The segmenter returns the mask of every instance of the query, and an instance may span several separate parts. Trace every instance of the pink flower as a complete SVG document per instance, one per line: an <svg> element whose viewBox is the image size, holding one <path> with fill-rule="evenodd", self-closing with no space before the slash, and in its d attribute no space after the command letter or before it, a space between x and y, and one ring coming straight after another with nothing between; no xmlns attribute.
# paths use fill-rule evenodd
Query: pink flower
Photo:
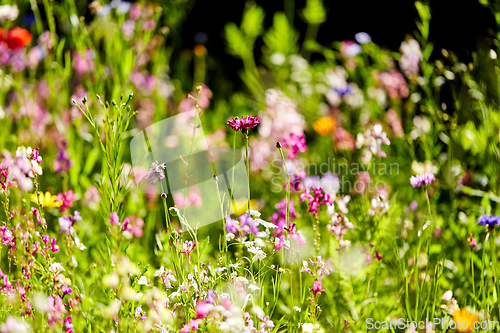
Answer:
<svg viewBox="0 0 500 333"><path fill-rule="evenodd" d="M428 172L422 175L412 176L411 175L410 182L413 187L419 187L423 185L428 185L432 183L432 182L436 180L434 174Z"/></svg>
<svg viewBox="0 0 500 333"><path fill-rule="evenodd" d="M351 134L341 127L338 127L334 135L335 136L335 140L336 148L340 150L349 150L353 151L355 147L354 137Z"/></svg>
<svg viewBox="0 0 500 333"><path fill-rule="evenodd" d="M245 129L246 130L255 128L259 122L259 118L252 115L248 115L250 116L242 117L241 120L237 117L233 118L230 118L227 123L228 126L235 131L241 130Z"/></svg>
<svg viewBox="0 0 500 333"><path fill-rule="evenodd" d="M120 226L120 223L118 215L116 212L112 212L110 216L109 223L114 226Z"/></svg>
<svg viewBox="0 0 500 333"><path fill-rule="evenodd" d="M51 296L48 297L48 308L49 312L47 316L47 322L54 328L56 327L57 323L58 322L62 322L61 313L67 313L67 311L64 306L63 303L62 299L59 295L55 296L57 297Z"/></svg>
<svg viewBox="0 0 500 333"><path fill-rule="evenodd" d="M314 296L316 297L319 292L324 291L323 287L322 289L322 285L321 281L314 281L314 285L312 289L311 287L311 290Z"/></svg>
<svg viewBox="0 0 500 333"><path fill-rule="evenodd" d="M192 241L185 241L183 244L182 248L181 253L185 254L189 254L193 251L196 246L196 242Z"/></svg>
<svg viewBox="0 0 500 333"><path fill-rule="evenodd" d="M252 115L248 115L250 116L243 117L241 120L241 128L252 129L256 127L259 122L259 118Z"/></svg>
<svg viewBox="0 0 500 333"><path fill-rule="evenodd" d="M73 207L73 202L77 200L72 190L67 191L69 192L59 193L56 198L55 202L61 201L62 205L60 206L59 211L61 213L65 213L69 207Z"/></svg>
<svg viewBox="0 0 500 333"><path fill-rule="evenodd" d="M241 127L241 122L239 118L237 117L233 118L230 118L227 123L228 126L235 131L238 131Z"/></svg>
<svg viewBox="0 0 500 333"><path fill-rule="evenodd" d="M307 147L306 146L306 142L304 136L304 134L297 135L293 133L291 133L288 138L283 138L282 142L284 147L289 149L288 150L288 155L287 155L289 159L294 159L298 154L300 152L302 153L306 151Z"/></svg>
<svg viewBox="0 0 500 333"><path fill-rule="evenodd" d="M65 330L66 332L70 333L74 333L75 331L73 326L72 317L71 315L66 317L64 322Z"/></svg>
<svg viewBox="0 0 500 333"><path fill-rule="evenodd" d="M208 316L212 309L213 309L213 305L206 302L201 301L196 304L196 307L197 319L202 319Z"/></svg>
<svg viewBox="0 0 500 333"><path fill-rule="evenodd" d="M141 237L143 236L143 232L142 228L144 227L144 222L141 218L133 216L128 216L130 217L125 218L122 225L121 230L123 232L128 232L128 233L136 236L137 237Z"/></svg>
<svg viewBox="0 0 500 333"><path fill-rule="evenodd" d="M193 332L200 329L197 321L192 319L187 323L184 326L179 332L180 333L188 333Z"/></svg>
<svg viewBox="0 0 500 333"><path fill-rule="evenodd" d="M55 253L58 252L59 252L59 248L56 244L56 238L52 238L51 240L50 247L51 251Z"/></svg>

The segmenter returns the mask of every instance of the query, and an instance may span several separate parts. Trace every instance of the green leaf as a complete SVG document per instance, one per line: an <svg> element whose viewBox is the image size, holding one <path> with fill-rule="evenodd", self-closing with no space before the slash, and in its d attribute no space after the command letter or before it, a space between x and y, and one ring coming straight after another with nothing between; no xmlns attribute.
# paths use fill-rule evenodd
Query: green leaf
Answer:
<svg viewBox="0 0 500 333"><path fill-rule="evenodd" d="M247 45L245 38L241 32L238 28L235 23L231 22L226 24L225 28L225 32L226 38L228 45L228 52L233 55L237 56L241 58L247 58L251 53L251 51Z"/></svg>
<svg viewBox="0 0 500 333"><path fill-rule="evenodd" d="M263 38L264 42L269 48L273 52L280 52L285 55L289 55L294 54L298 52L298 47L297 42L299 37L297 33L290 24L285 14L281 12L279 12L274 15L273 25L269 31L265 34Z"/></svg>
<svg viewBox="0 0 500 333"><path fill-rule="evenodd" d="M326 21L326 13L325 9L321 0L307 0L306 6L303 11L303 16L306 23L314 25L320 24Z"/></svg>
<svg viewBox="0 0 500 333"><path fill-rule="evenodd" d="M245 35L250 38L253 39L262 34L263 28L263 24L265 13L263 9L256 5L254 5L249 8L245 12L242 19L241 28Z"/></svg>

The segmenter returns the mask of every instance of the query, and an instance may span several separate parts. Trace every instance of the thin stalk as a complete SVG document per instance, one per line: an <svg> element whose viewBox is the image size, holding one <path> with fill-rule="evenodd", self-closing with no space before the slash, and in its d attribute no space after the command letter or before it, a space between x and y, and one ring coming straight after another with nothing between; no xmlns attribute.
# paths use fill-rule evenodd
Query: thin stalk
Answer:
<svg viewBox="0 0 500 333"><path fill-rule="evenodd" d="M287 180L286 189L286 224L288 228L289 226L289 211L290 191L290 187L291 187L289 175L286 164L283 152L281 146L281 144L277 144L278 149L280 153L283 163L286 175Z"/></svg>
<svg viewBox="0 0 500 333"><path fill-rule="evenodd" d="M250 192L250 181L249 162L249 149L248 138L248 134L245 135L246 153L246 162L247 170L248 188L248 201L247 206L249 211L250 209L250 201L251 197Z"/></svg>

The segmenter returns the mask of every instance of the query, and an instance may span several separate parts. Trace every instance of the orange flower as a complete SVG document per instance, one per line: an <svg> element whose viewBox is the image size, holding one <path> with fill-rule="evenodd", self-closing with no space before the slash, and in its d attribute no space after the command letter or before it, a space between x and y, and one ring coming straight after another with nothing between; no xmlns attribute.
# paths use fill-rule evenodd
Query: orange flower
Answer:
<svg viewBox="0 0 500 333"><path fill-rule="evenodd" d="M5 42L10 49L23 48L31 42L32 37L31 33L27 30L22 28L17 27L5 32L3 29L0 29L0 41Z"/></svg>
<svg viewBox="0 0 500 333"><path fill-rule="evenodd" d="M456 324L457 330L459 332L471 332L474 328L474 324L479 321L479 317L474 313L469 312L466 308L462 309L462 310L458 309L453 312L453 318Z"/></svg>
<svg viewBox="0 0 500 333"><path fill-rule="evenodd" d="M324 116L317 120L313 123L313 129L319 134L323 136L326 136L334 132L336 128L336 122L335 118L328 116Z"/></svg>

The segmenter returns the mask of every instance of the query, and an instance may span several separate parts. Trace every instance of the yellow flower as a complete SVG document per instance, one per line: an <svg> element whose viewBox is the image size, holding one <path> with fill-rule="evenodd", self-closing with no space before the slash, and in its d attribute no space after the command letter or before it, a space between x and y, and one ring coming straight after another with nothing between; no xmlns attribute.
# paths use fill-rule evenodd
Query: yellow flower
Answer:
<svg viewBox="0 0 500 333"><path fill-rule="evenodd" d="M453 318L456 324L457 331L460 332L471 332L474 328L474 324L479 321L479 317L474 313L469 312L466 308L462 309L462 310L458 309L453 312Z"/></svg>
<svg viewBox="0 0 500 333"><path fill-rule="evenodd" d="M235 209L235 210L234 214L239 216L244 214L247 210L248 206L247 205L247 198L243 197L232 201L233 209ZM250 202L250 209L257 209L258 205L257 200L251 199Z"/></svg>
<svg viewBox="0 0 500 333"><path fill-rule="evenodd" d="M62 205L62 201L55 201L57 198L57 196L53 195L52 196L50 192L46 192L44 195L42 191L40 194L40 203L43 207L48 208L57 208L61 206ZM38 197L36 193L35 193L31 195L31 201L35 203L38 203Z"/></svg>
<svg viewBox="0 0 500 333"><path fill-rule="evenodd" d="M335 118L328 116L324 116L317 120L313 123L313 129L318 133L323 136L325 136L334 132L336 128L336 122Z"/></svg>

